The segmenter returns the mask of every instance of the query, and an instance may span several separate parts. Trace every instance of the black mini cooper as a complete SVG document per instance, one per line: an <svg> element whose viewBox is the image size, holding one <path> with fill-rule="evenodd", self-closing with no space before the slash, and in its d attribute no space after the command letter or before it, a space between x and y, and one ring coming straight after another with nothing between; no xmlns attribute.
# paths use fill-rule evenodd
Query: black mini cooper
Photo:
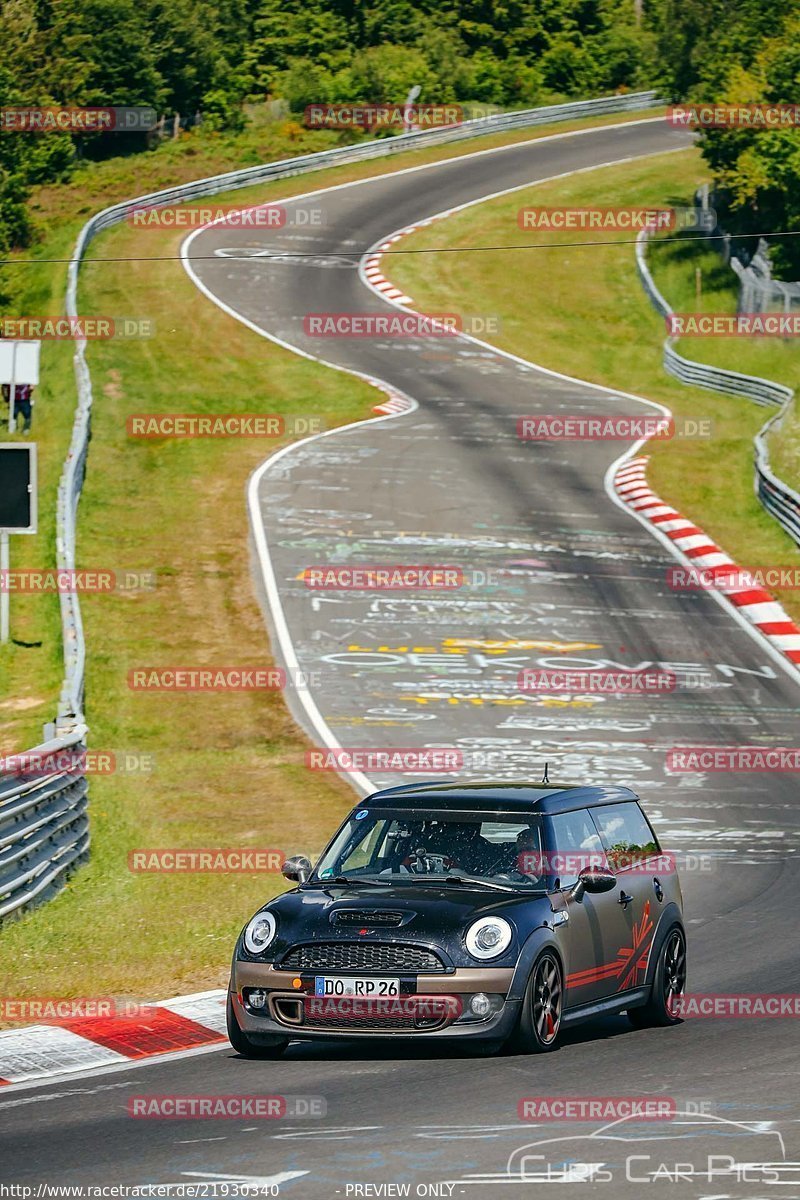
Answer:
<svg viewBox="0 0 800 1200"><path fill-rule="evenodd" d="M228 1034L234 1049L248 1057L277 1058L292 1039L416 1036L471 1039L498 1048L506 1042L523 1052L554 1050L563 1027L599 1014L626 1011L634 1026L674 1024L686 977L686 946L679 879L632 790L618 786L562 787L553 785L459 784L449 782L406 785L376 792L355 806L313 869L306 858L288 859L282 872L298 886L266 904L246 925L235 948L228 999Z"/></svg>

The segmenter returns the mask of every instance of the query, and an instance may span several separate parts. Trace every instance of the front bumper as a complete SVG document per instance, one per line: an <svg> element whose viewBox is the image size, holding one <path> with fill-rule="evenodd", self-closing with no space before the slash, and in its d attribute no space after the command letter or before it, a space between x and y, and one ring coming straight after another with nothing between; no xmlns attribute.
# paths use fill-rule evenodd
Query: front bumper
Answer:
<svg viewBox="0 0 800 1200"><path fill-rule="evenodd" d="M515 970L509 968L461 968L449 974L415 975L413 988L400 999L429 997L434 1008L437 996L442 998L441 1019L427 1022L425 1027L413 1027L407 1021L395 1023L390 1020L361 1019L357 1013L345 1017L334 1027L317 1024L313 1016L309 1018L303 1002L313 981L313 973L276 970L270 964L236 961L230 988L233 1007L238 1025L248 1035L266 1034L287 1036L294 1039L349 1039L357 1037L428 1037L476 1040L503 1040L513 1031L520 1012L520 1001L506 999ZM483 1020L457 1020L456 1016L469 996L479 992L502 997L501 1007ZM267 1004L263 1011L256 1012L242 1002L243 991L256 987L267 993ZM448 996L455 999L455 1006L443 1003Z"/></svg>

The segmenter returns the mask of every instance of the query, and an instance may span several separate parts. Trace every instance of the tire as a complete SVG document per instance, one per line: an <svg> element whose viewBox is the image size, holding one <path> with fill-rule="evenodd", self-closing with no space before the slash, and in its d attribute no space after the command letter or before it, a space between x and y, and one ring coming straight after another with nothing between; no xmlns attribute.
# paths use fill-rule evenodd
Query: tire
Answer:
<svg viewBox="0 0 800 1200"><path fill-rule="evenodd" d="M274 1035L259 1035L259 1041L255 1041L240 1029L233 1008L230 992L227 997L226 1012L227 1035L230 1043L234 1050L243 1057L253 1059L279 1059L289 1044L289 1039Z"/></svg>
<svg viewBox="0 0 800 1200"><path fill-rule="evenodd" d="M665 1027L682 1023L680 1018L669 1009L672 999L683 994L686 982L686 941L684 929L679 925L674 925L668 932L660 949L649 998L645 1005L628 1010L628 1018L634 1028Z"/></svg>
<svg viewBox="0 0 800 1200"><path fill-rule="evenodd" d="M563 971L559 960L553 951L545 949L536 960L528 980L517 1029L509 1040L509 1048L518 1053L550 1053L558 1048L564 997Z"/></svg>

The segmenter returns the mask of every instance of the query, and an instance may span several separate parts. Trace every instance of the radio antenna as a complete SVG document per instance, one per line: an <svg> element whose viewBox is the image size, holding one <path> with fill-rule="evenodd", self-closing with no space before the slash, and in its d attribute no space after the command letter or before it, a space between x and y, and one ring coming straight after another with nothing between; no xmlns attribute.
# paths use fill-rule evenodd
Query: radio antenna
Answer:
<svg viewBox="0 0 800 1200"><path fill-rule="evenodd" d="M549 765L547 761L545 764L543 777L542 784L549 784L548 769Z"/></svg>

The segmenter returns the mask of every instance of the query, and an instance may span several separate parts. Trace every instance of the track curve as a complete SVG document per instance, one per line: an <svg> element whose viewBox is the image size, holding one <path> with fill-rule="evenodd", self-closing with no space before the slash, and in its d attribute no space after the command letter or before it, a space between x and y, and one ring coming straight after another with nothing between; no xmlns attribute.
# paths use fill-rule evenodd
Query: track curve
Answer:
<svg viewBox="0 0 800 1200"><path fill-rule="evenodd" d="M319 342L302 332L305 312L386 310L353 269L321 269L320 257L363 252L392 231L454 205L563 173L679 148L687 135L652 121L549 138L318 193L326 224L300 242L290 228L270 234L267 243L242 230L210 228L191 239L191 271L208 294L254 327L296 349L377 379L417 400L419 409L397 419L348 428L286 454L256 478L256 496L288 633L302 669L320 673L321 684L299 715L319 741L312 710L340 745L457 746L464 752L469 775L529 776L547 756L564 781L613 776L639 789L667 848L705 856L683 879L690 944L692 992L798 992L794 855L800 842L796 789L788 776L669 776L663 767L666 747L683 743L789 745L797 728L798 680L707 593L671 593L664 581L671 558L603 489L604 475L620 448L602 444L524 445L515 438L516 417L534 412L641 413L640 403L451 339ZM270 1065L240 1061L228 1050L14 1092L1 1099L0 1155L9 1179L85 1183L279 1178L282 1196L388 1195L346 1189L358 1184L446 1185L439 1195L495 1196L513 1152L539 1140L577 1133L574 1126L523 1127L517 1120L517 1101L524 1095L668 1094L689 1111L705 1106L712 1119L679 1121L659 1159L687 1163L729 1149L749 1161L797 1156L799 1052L793 1027L785 1021L691 1021L668 1031L632 1031L623 1017L571 1032L559 1054L533 1060L354 1045L291 1048L285 1060ZM661 662L703 674L709 687L645 700L608 699L584 708L519 701L515 680L520 667L576 661ZM126 1098L141 1093L262 1093L324 1096L327 1116L273 1129L245 1122L189 1123L128 1120ZM449 598L311 594L298 577L306 567L324 562L446 562L494 579ZM618 1139L570 1145L580 1162L606 1163L617 1194L640 1196ZM680 1195L761 1195L751 1181L697 1179L697 1170ZM310 261L229 258L225 250L308 250ZM566 1187L566 1195L611 1194L597 1173ZM649 1131L638 1128L638 1154L654 1154ZM758 1138L776 1129L785 1135L779 1151Z"/></svg>

